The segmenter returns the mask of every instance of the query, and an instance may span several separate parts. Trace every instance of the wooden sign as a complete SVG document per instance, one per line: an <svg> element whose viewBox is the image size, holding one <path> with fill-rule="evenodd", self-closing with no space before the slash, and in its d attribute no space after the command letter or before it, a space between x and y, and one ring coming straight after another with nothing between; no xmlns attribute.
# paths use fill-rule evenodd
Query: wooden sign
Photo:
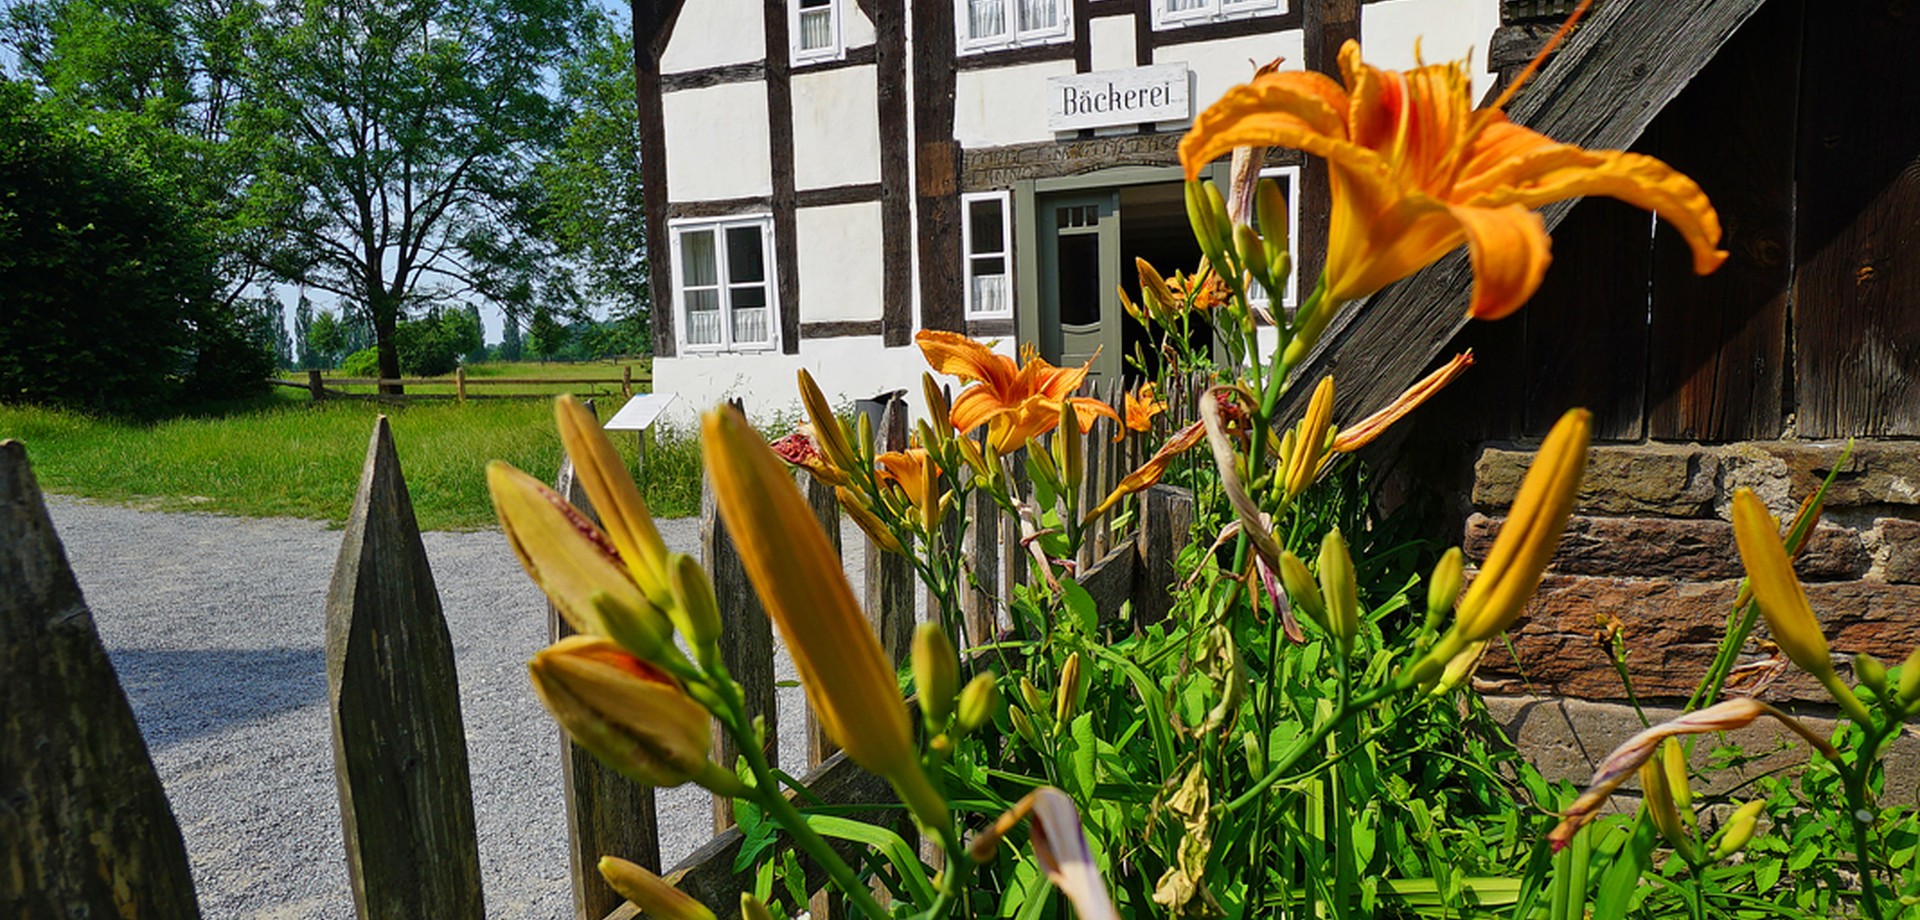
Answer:
<svg viewBox="0 0 1920 920"><path fill-rule="evenodd" d="M1170 121L1183 121L1191 117L1189 66L1185 63L1168 64L1050 78L1048 82L1048 127L1055 131Z"/></svg>

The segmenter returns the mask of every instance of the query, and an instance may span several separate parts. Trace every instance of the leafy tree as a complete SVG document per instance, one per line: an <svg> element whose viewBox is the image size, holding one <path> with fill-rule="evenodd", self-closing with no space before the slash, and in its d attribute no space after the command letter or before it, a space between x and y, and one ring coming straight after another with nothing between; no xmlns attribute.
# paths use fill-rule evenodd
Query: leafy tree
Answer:
<svg viewBox="0 0 1920 920"><path fill-rule="evenodd" d="M350 347L344 327L333 311L323 311L312 319L308 335L308 345L318 365L322 367L334 367L345 354L355 350ZM303 304L308 302L303 298Z"/></svg>
<svg viewBox="0 0 1920 920"><path fill-rule="evenodd" d="M568 328L556 320L551 311L543 305L536 308L529 324L525 345L544 361L552 360L565 347L570 337Z"/></svg>
<svg viewBox="0 0 1920 920"><path fill-rule="evenodd" d="M325 366L313 344L312 329L315 319L311 300L302 293L296 304L294 328L293 332L297 361L297 368L303 370L316 369Z"/></svg>
<svg viewBox="0 0 1920 920"><path fill-rule="evenodd" d="M550 249L530 231L531 163L560 142L568 120L566 108L547 94L551 62L569 57L586 14L581 0L470 0L457 4L417 0L374 0L346 5L270 0L247 38L244 78L250 103L241 114L242 133L259 141L262 181L298 191L297 218L286 227L300 264L286 266L290 280L339 295L371 320L383 377L401 372L395 333L407 307L430 299L472 295L502 300L524 299Z"/></svg>
<svg viewBox="0 0 1920 920"><path fill-rule="evenodd" d="M503 338L498 350L499 361L519 361L522 356L522 340L518 317L515 313L510 311L506 316L503 325Z"/></svg>
<svg viewBox="0 0 1920 920"><path fill-rule="evenodd" d="M234 309L217 298L213 247L163 177L102 135L69 127L36 101L29 86L0 80L0 270L0 398L70 404L116 411L148 411L174 400L229 396L260 390L271 368L267 355L250 342Z"/></svg>
<svg viewBox="0 0 1920 920"><path fill-rule="evenodd" d="M536 169L543 232L582 273L585 291L594 303L605 306L608 320L630 321L643 330L650 328L648 269L631 28L627 23L603 14L592 19L582 53L566 62L560 70L560 93L573 112L562 142ZM637 347L623 350L639 353L651 352L650 336Z"/></svg>
<svg viewBox="0 0 1920 920"><path fill-rule="evenodd" d="M484 336L484 326L478 305L470 302L467 306L468 316L471 322L472 334L470 345L462 359L463 364L481 363L487 360L488 352Z"/></svg>
<svg viewBox="0 0 1920 920"><path fill-rule="evenodd" d="M403 371L409 375L438 376L450 373L458 367L462 356L482 347L482 334L478 319L464 310L434 307L417 319L403 321L398 325L396 337Z"/></svg>

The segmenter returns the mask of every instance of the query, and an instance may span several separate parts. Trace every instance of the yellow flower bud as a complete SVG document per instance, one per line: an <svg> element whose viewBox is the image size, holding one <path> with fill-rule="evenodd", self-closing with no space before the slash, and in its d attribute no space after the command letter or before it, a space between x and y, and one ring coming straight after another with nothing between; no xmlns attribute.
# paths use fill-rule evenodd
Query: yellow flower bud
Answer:
<svg viewBox="0 0 1920 920"><path fill-rule="evenodd" d="M798 384L803 404L812 426L814 440L833 465L842 470L853 470L857 464L838 417L833 412L825 396L807 370L803 368L797 371Z"/></svg>
<svg viewBox="0 0 1920 920"><path fill-rule="evenodd" d="M1640 766L1639 775L1648 812L1656 828L1674 849L1691 863L1693 850L1691 838L1682 822L1666 770L1662 764L1672 753L1670 749L1650 758Z"/></svg>
<svg viewBox="0 0 1920 920"><path fill-rule="evenodd" d="M1135 262L1143 298L1148 310L1164 314L1176 310L1182 306L1160 273L1144 259L1136 258Z"/></svg>
<svg viewBox="0 0 1920 920"><path fill-rule="evenodd" d="M1029 710L1042 711L1048 707L1047 697L1027 677L1022 676L1019 683L1019 689L1023 700Z"/></svg>
<svg viewBox="0 0 1920 920"><path fill-rule="evenodd" d="M598 514L606 532L635 581L655 605L664 606L668 603L667 550L646 504L616 450L593 413L570 394L557 398L555 405L557 427L564 448L573 465L575 475Z"/></svg>
<svg viewBox="0 0 1920 920"><path fill-rule="evenodd" d="M1062 399L1059 409L1060 423L1053 436L1052 448L1061 484L1070 496L1079 489L1084 477L1084 446L1075 406L1070 399Z"/></svg>
<svg viewBox="0 0 1920 920"><path fill-rule="evenodd" d="M1902 665L1897 688L1900 699L1910 705L1920 698L1920 646L1916 646Z"/></svg>
<svg viewBox="0 0 1920 920"><path fill-rule="evenodd" d="M1250 226L1242 224L1233 227L1233 241L1235 250L1245 267L1255 278L1264 282L1267 277L1267 269L1266 250L1257 232Z"/></svg>
<svg viewBox="0 0 1920 920"><path fill-rule="evenodd" d="M1223 249L1223 241L1218 226L1213 217L1208 196L1212 184L1190 179L1185 185L1185 203L1191 227L1204 255L1213 263ZM1217 190L1211 190L1214 196L1218 196Z"/></svg>
<svg viewBox="0 0 1920 920"><path fill-rule="evenodd" d="M899 554L904 553L904 549L892 532L867 506L863 497L846 487L836 487L836 496L842 509L878 547L884 551Z"/></svg>
<svg viewBox="0 0 1920 920"><path fill-rule="evenodd" d="M1591 414L1582 408L1566 412L1543 442L1519 490L1507 518L1476 578L1457 604L1456 628L1467 642L1490 638L1504 631L1517 618L1555 552L1570 515L1584 471L1591 428Z"/></svg>
<svg viewBox="0 0 1920 920"><path fill-rule="evenodd" d="M675 553L670 556L669 567L674 604L667 612L674 624L696 649L713 645L722 633L717 603L710 580L697 561L686 554Z"/></svg>
<svg viewBox="0 0 1920 920"><path fill-rule="evenodd" d="M1734 534L1753 595L1775 643L1793 663L1820 681L1851 718L1870 725L1871 716L1852 691L1838 680L1825 639L1780 538L1777 525L1759 498L1745 488L1734 494L1732 509Z"/></svg>
<svg viewBox="0 0 1920 920"><path fill-rule="evenodd" d="M958 685L959 665L956 652L944 629L938 623L928 622L918 626L913 637L911 657L918 701L929 730L936 733L943 729L954 708Z"/></svg>
<svg viewBox="0 0 1920 920"><path fill-rule="evenodd" d="M774 920L766 905L759 899L750 893L742 892L740 898L741 920Z"/></svg>
<svg viewBox="0 0 1920 920"><path fill-rule="evenodd" d="M1037 750L1039 746L1039 736L1033 724L1024 711L1018 708L1009 708L1008 713L1017 735Z"/></svg>
<svg viewBox="0 0 1920 920"><path fill-rule="evenodd" d="M1293 450L1287 461L1284 486L1287 497L1296 497L1312 484L1318 474L1328 446L1328 434L1334 403L1334 382L1332 376L1322 378L1316 388L1305 415L1294 430Z"/></svg>
<svg viewBox="0 0 1920 920"><path fill-rule="evenodd" d="M1878 699L1885 700L1889 698L1886 668L1878 659L1866 652L1858 652L1853 659L1854 675L1859 682L1872 690Z"/></svg>
<svg viewBox="0 0 1920 920"><path fill-rule="evenodd" d="M1305 563L1289 551L1283 550L1280 559L1280 572L1282 583L1296 610L1302 612L1324 632L1332 633L1320 588Z"/></svg>
<svg viewBox="0 0 1920 920"><path fill-rule="evenodd" d="M1074 718L1084 697L1086 678L1082 670L1082 656L1077 652L1070 654L1062 667L1059 684L1056 688L1054 704L1055 710L1056 730L1060 730Z"/></svg>
<svg viewBox="0 0 1920 920"><path fill-rule="evenodd" d="M1750 842L1755 834L1759 815L1764 809L1765 800L1754 800L1741 805L1729 818L1721 833L1720 841L1713 853L1713 858L1717 860L1727 858L1743 850Z"/></svg>
<svg viewBox="0 0 1920 920"><path fill-rule="evenodd" d="M1471 677L1485 651L1487 640L1480 640L1468 644L1459 652L1446 661L1440 670L1435 684L1429 692L1429 696L1443 696L1450 693Z"/></svg>
<svg viewBox="0 0 1920 920"><path fill-rule="evenodd" d="M1276 282L1283 282L1288 271L1290 222L1286 200L1276 181L1270 178L1260 180L1256 187L1255 212L1270 271Z"/></svg>
<svg viewBox="0 0 1920 920"><path fill-rule="evenodd" d="M1460 547L1452 547L1444 554L1436 565L1429 580L1427 603L1427 629L1435 628L1444 616L1453 609L1463 582L1464 555Z"/></svg>
<svg viewBox="0 0 1920 920"><path fill-rule="evenodd" d="M703 905L637 864L611 856L602 856L598 865L600 873L614 891L639 907L646 916L663 920L716 920L715 915Z"/></svg>
<svg viewBox="0 0 1920 920"><path fill-rule="evenodd" d="M934 379L930 373L922 372L923 396L927 404L929 420L934 436L940 440L922 442L930 446L943 442L945 438L951 436L950 405L945 388Z"/></svg>
<svg viewBox="0 0 1920 920"><path fill-rule="evenodd" d="M991 720L1001 703L995 675L989 672L976 675L961 692L956 712L955 728L960 734L970 733Z"/></svg>
<svg viewBox="0 0 1920 920"><path fill-rule="evenodd" d="M1329 631L1339 642L1344 650L1350 651L1359 631L1359 608L1356 578L1351 557L1345 539L1337 528L1330 531L1323 539L1318 566L1320 585L1327 608L1327 624Z"/></svg>
<svg viewBox="0 0 1920 920"><path fill-rule="evenodd" d="M637 782L651 786L674 787L693 779L738 789L738 780L712 766L707 757L711 742L710 715L669 676L603 637L580 635L568 637L537 653L528 665L536 695L572 739L614 769Z"/></svg>

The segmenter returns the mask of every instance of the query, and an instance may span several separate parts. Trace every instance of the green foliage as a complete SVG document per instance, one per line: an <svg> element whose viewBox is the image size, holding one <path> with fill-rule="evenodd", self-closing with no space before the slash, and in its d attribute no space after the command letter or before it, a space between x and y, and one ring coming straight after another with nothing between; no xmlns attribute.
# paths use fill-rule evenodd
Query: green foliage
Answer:
<svg viewBox="0 0 1920 920"><path fill-rule="evenodd" d="M557 356L567 345L571 337L570 330L555 319L551 311L543 305L535 309L527 331L525 346L542 360L550 360Z"/></svg>
<svg viewBox="0 0 1920 920"><path fill-rule="evenodd" d="M466 310L434 307L418 319L402 321L397 326L395 337L402 373L411 376L439 376L451 373L459 366L462 357L483 347L482 333L478 318Z"/></svg>
<svg viewBox="0 0 1920 920"><path fill-rule="evenodd" d="M48 402L115 411L151 411L172 401L257 393L271 368L271 353L249 338L237 306L218 298L213 247L163 178L107 138L64 125L20 84L0 81L0 232L0 390L0 399Z"/></svg>
<svg viewBox="0 0 1920 920"><path fill-rule="evenodd" d="M359 378L379 378L379 354L376 348L368 347L348 355L342 360L340 370L345 376Z"/></svg>

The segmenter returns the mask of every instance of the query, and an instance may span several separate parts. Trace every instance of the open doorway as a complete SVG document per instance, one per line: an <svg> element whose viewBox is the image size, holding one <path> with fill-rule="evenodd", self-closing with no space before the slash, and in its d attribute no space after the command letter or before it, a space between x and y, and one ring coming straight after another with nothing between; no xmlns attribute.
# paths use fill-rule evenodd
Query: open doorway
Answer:
<svg viewBox="0 0 1920 920"><path fill-rule="evenodd" d="M1142 301L1135 259L1143 259L1168 278L1178 271L1193 273L1202 257L1186 213L1184 187L1179 181L1126 186L1119 189L1119 253L1121 285L1136 305ZM1136 357L1144 359L1146 375L1154 371L1160 358L1150 350L1145 329L1122 313L1122 342L1126 378L1130 385L1144 374L1133 362ZM1210 331L1201 328L1195 340L1204 345L1210 338Z"/></svg>

